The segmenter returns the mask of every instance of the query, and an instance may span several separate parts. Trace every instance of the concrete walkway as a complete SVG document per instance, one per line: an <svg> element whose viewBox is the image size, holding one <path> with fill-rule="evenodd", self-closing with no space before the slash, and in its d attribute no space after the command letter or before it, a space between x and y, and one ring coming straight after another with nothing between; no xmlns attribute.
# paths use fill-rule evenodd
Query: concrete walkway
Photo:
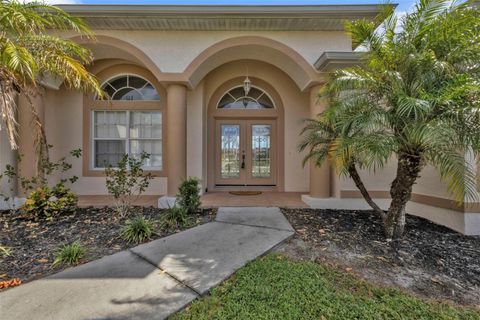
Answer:
<svg viewBox="0 0 480 320"><path fill-rule="evenodd" d="M278 208L220 208L215 222L210 223L118 253L12 289L0 294L0 308L1 318L26 320L31 319L98 319L163 319L182 308L220 283L248 262L267 252L291 236L295 232Z"/></svg>

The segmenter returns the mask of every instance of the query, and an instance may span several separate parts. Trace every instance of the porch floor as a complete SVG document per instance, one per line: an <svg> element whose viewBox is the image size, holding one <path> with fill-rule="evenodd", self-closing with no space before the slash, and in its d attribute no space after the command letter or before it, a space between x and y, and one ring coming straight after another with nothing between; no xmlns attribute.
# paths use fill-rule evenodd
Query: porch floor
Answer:
<svg viewBox="0 0 480 320"><path fill-rule="evenodd" d="M234 207L277 207L300 208L304 208L309 207L300 199L303 193L289 192L265 192L259 195L243 196L233 195L227 192L213 192L204 194L202 198L202 205L205 207L219 207L223 206Z"/></svg>
<svg viewBox="0 0 480 320"><path fill-rule="evenodd" d="M243 196L233 195L227 192L210 192L212 193L207 193L202 196L202 207L220 207L224 206L233 207L275 207L298 208L306 208L308 207L301 199L301 195L304 193L290 192L265 192L259 195L247 196ZM78 206L81 207L90 207L88 206L99 207L108 206L113 204L113 199L111 196L99 195L85 195L78 197ZM138 196L134 201L134 204L140 206L152 206L156 207L159 199L161 195Z"/></svg>

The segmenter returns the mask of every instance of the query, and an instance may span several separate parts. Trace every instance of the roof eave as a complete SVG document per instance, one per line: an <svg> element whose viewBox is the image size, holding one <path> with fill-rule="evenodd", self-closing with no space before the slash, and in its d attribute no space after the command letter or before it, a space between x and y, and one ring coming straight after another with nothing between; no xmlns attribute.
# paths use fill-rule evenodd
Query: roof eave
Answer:
<svg viewBox="0 0 480 320"><path fill-rule="evenodd" d="M59 5L58 7L75 16L85 19L93 29L102 29L167 30L229 30L308 31L327 30L331 31L344 30L344 23L348 20L368 19L374 21L376 16L381 12L384 5L377 4L373 5L334 5L298 6L294 5L286 6L203 6L141 5Z"/></svg>
<svg viewBox="0 0 480 320"><path fill-rule="evenodd" d="M314 64L315 68L320 72L330 72L337 69L347 68L361 64L363 58L365 54L364 52L335 52L329 51L323 53L318 60Z"/></svg>
<svg viewBox="0 0 480 320"><path fill-rule="evenodd" d="M204 5L94 5L63 4L65 5L58 5L58 7L72 14L105 15L130 14L161 15L179 15L177 14L198 16L205 15L239 15L250 14L277 15L281 14L291 16L297 15L340 14L379 14L383 5L379 4L365 5L303 5L299 6L295 5L267 5L255 6L251 5L243 6L236 5L228 6Z"/></svg>

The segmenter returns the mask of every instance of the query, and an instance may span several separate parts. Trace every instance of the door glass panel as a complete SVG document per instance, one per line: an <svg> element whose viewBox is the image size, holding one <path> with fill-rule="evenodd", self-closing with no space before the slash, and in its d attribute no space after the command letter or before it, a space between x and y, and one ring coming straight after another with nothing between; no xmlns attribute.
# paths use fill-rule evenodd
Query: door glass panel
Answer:
<svg viewBox="0 0 480 320"><path fill-rule="evenodd" d="M221 125L221 177L224 179L232 179L240 177L240 125Z"/></svg>
<svg viewBox="0 0 480 320"><path fill-rule="evenodd" d="M271 133L272 125L252 125L252 176L255 178L269 178L271 175L271 160L270 156L271 144Z"/></svg>

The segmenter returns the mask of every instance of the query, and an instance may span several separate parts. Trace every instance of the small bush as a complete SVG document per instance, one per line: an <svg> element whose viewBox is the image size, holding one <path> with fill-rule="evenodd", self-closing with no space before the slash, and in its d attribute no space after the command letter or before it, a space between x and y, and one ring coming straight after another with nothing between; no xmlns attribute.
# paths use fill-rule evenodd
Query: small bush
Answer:
<svg viewBox="0 0 480 320"><path fill-rule="evenodd" d="M201 204L200 187L200 181L196 178L191 177L183 181L179 188L177 196L177 201L178 205L186 209L189 214L197 213Z"/></svg>
<svg viewBox="0 0 480 320"><path fill-rule="evenodd" d="M126 155L121 159L116 167L109 166L105 169L106 181L106 186L109 193L114 197L116 210L121 217L125 217L129 212L132 206L133 201L133 197L141 195L148 187L151 179L153 179L153 175L144 172L142 165L150 156L146 153L142 153L139 159Z"/></svg>
<svg viewBox="0 0 480 320"><path fill-rule="evenodd" d="M132 243L140 243L150 239L152 234L152 226L151 222L143 217L135 217L137 218L127 220L122 230L122 236L127 242Z"/></svg>
<svg viewBox="0 0 480 320"><path fill-rule="evenodd" d="M51 188L47 186L39 187L30 193L25 203L22 207L22 210L32 215L36 218L52 218L58 215L75 211L77 203L77 196L62 184L64 183L59 183L51 189Z"/></svg>
<svg viewBox="0 0 480 320"><path fill-rule="evenodd" d="M62 264L73 265L78 264L81 259L85 256L86 252L86 248L77 241L71 244L64 244L56 251L55 255L55 259L53 263L54 266L58 264Z"/></svg>
<svg viewBox="0 0 480 320"><path fill-rule="evenodd" d="M191 219L188 214L187 210L183 207L177 206L168 209L166 213L161 217L160 222L160 228L165 231L182 229L187 227L191 224Z"/></svg>
<svg viewBox="0 0 480 320"><path fill-rule="evenodd" d="M62 176L72 168L72 164L67 161L67 157L63 157L56 162L52 162L49 158L42 154L37 165L38 173L36 176L28 177L23 175L20 169L8 164L6 166L4 171L0 175L0 180L6 179L7 185L11 186L7 194L14 194L15 192L13 181L18 181L21 188L27 193L35 191L36 189L48 186L49 176L61 174ZM66 183L74 184L78 180L78 176L70 176L72 177L62 179L58 185L62 185L64 187ZM71 151L70 152L70 156L78 159L82 156L82 149L76 149ZM23 155L18 155L17 160L17 164L23 162ZM46 145L47 151L54 147L51 145ZM5 200L8 200L8 195Z"/></svg>

